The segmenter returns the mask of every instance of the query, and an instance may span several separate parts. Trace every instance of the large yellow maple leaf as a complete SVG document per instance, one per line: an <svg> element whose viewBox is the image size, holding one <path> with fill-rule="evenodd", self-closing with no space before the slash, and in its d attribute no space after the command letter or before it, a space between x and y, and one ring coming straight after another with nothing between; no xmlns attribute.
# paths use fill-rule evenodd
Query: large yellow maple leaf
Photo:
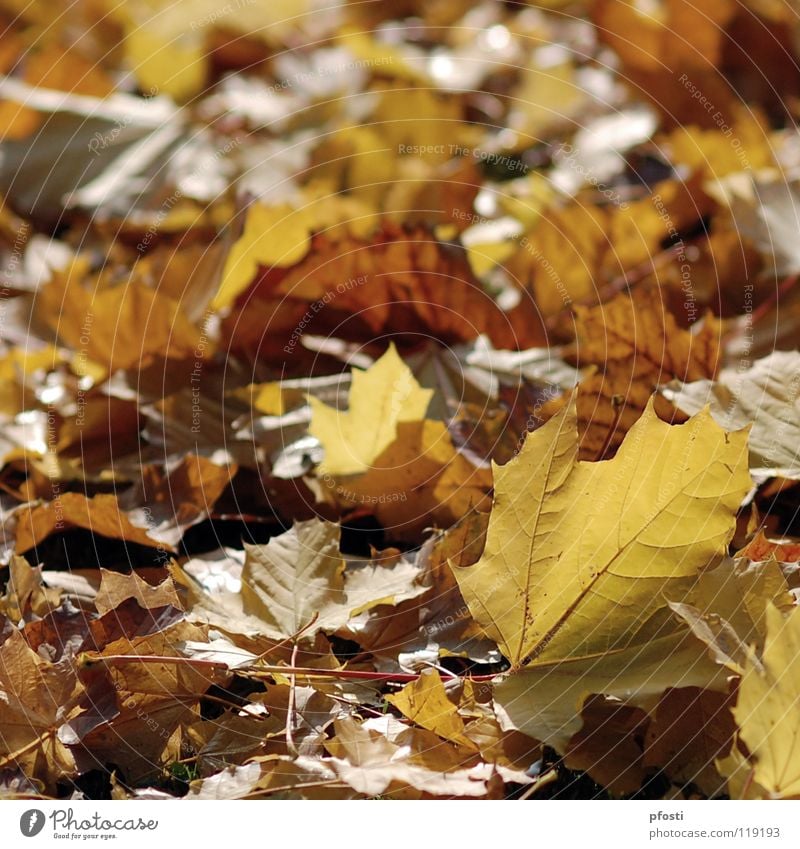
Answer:
<svg viewBox="0 0 800 849"><path fill-rule="evenodd" d="M660 597L672 581L693 577L722 553L734 530L735 514L750 483L747 467L747 432L725 433L705 410L682 426L670 426L659 420L650 403L613 460L596 463L579 461L575 401L526 440L519 454L505 466L494 467L495 495L484 554L475 566L454 571L473 616L495 640L515 667L544 656L574 657L610 650L628 638L665 601Z"/></svg>
<svg viewBox="0 0 800 849"><path fill-rule="evenodd" d="M651 707L666 688L694 686L725 689L727 673L714 663L706 648L672 614L667 599L685 598L705 569L720 559L734 531L736 512L751 482L747 469L747 432L725 433L705 410L683 425L671 426L659 420L650 403L613 460L595 463L578 461L577 417L574 400L541 429L530 434L517 457L504 466L494 468L495 492L484 554L474 566L453 570L473 616L512 663L512 673L495 687L495 702L503 728L516 728L563 751L580 726L580 706L590 693L607 694L638 706Z"/></svg>

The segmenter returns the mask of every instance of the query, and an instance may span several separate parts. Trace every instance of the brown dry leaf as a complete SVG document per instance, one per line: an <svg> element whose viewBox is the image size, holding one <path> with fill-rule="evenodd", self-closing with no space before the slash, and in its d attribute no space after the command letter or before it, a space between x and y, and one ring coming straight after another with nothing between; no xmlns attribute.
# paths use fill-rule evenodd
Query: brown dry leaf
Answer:
<svg viewBox="0 0 800 849"><path fill-rule="evenodd" d="M252 762L241 766L231 766L211 776L193 782L186 799L191 800L248 799L268 798L335 799L360 798L357 794L339 780L330 765L325 761L315 757L301 756L297 757L269 755L255 757Z"/></svg>
<svg viewBox="0 0 800 849"><path fill-rule="evenodd" d="M578 412L581 435L581 458L594 460L610 456L639 417L657 387L673 379L694 380L714 377L718 366L720 327L710 316L706 318L697 332L681 330L655 291L637 288L629 295L621 294L607 304L576 308L576 340L567 356L581 367L594 366L596 370L582 381L578 390ZM664 404L656 398L656 411L664 418L682 420L670 404ZM543 415L552 414L564 403L562 398L544 406Z"/></svg>
<svg viewBox="0 0 800 849"><path fill-rule="evenodd" d="M463 249L440 242L422 227L408 231L387 224L369 240L325 234L313 235L308 256L292 269L267 268L222 327L226 345L244 353L285 360L288 364L303 350L298 340L301 331L319 336L346 335L350 339L374 339L378 333L417 332L448 342L467 342L485 333L496 347L516 350L542 345L547 338L538 315L529 299L523 298L517 307L506 313L481 287L471 271Z"/></svg>
<svg viewBox="0 0 800 849"><path fill-rule="evenodd" d="M644 777L642 743L643 732L648 722L647 716L642 710L622 704L616 700L596 696L585 700L580 714L584 725L572 738L564 754L564 763L571 769L587 773L598 783L616 795L630 794L640 789Z"/></svg>
<svg viewBox="0 0 800 849"><path fill-rule="evenodd" d="M124 500L125 506L131 506L130 516L143 524L147 524L150 535L161 542L176 546L188 528L206 519L236 474L238 467L235 463L218 464L203 456L189 453L169 470L155 464L142 467L135 489L125 494Z"/></svg>
<svg viewBox="0 0 800 849"><path fill-rule="evenodd" d="M726 756L732 744L735 727L730 711L733 700L732 695L693 688L667 690L663 695L647 732L644 751L644 765L662 769L674 783L697 785L710 798L724 790L724 782L714 766L715 760Z"/></svg>
<svg viewBox="0 0 800 849"><path fill-rule="evenodd" d="M542 746L530 737L514 730L504 731L494 716L487 715L469 722L466 727L466 734L478 749L483 762L496 765L500 768L514 771L518 774L525 773L542 755Z"/></svg>
<svg viewBox="0 0 800 849"><path fill-rule="evenodd" d="M81 403L79 411L73 416L64 417L57 431L57 440L53 451L59 459L79 461L82 468L90 473L107 468L114 458L125 456L137 451L141 442L141 431L144 421L137 403L133 401L109 396L100 390L93 390L80 395Z"/></svg>
<svg viewBox="0 0 800 849"><path fill-rule="evenodd" d="M96 762L117 764L132 782L151 780L159 773L161 764L175 758L170 756L170 740L176 729L197 720L199 699L212 685L222 683L227 676L219 671L211 671L206 667L193 667L176 648L180 642L205 639L205 630L185 622L178 622L172 626L148 635L132 638L126 634L104 646L101 652L87 655L92 664L91 672L99 671L106 676L117 695L118 713L106 722L98 724L81 739L81 744ZM175 657L177 662L137 662L138 656ZM103 657L129 655L130 662L104 662Z"/></svg>
<svg viewBox="0 0 800 849"><path fill-rule="evenodd" d="M180 303L185 312L190 316L200 315L207 307L219 285L224 244L222 242L206 243L189 243L176 246L171 244L157 244L138 261L138 273L142 280L155 283L158 292ZM198 212L198 224L201 219Z"/></svg>
<svg viewBox="0 0 800 849"><path fill-rule="evenodd" d="M471 768L478 774L497 773L503 780L521 784L528 784L532 781L525 771L533 763L528 758L532 752L538 752L538 744L524 735L512 733L505 736L496 724L491 729L484 719L491 720L489 711L483 712L482 729L476 729L476 738L482 741L491 757L485 758L481 752L476 752L476 746L462 747L443 740L433 732L407 724L390 716L372 718L363 723L364 730L377 730L383 733L389 742L402 747L412 763L429 769L452 770ZM474 712L467 708L466 713Z"/></svg>
<svg viewBox="0 0 800 849"><path fill-rule="evenodd" d="M236 763L240 763L262 754L267 739L274 735L285 736L285 721L274 715L258 714L252 710L245 712L226 712L222 716L209 720L202 720L188 727L186 731L186 735L197 755L197 765L203 775Z"/></svg>
<svg viewBox="0 0 800 849"><path fill-rule="evenodd" d="M208 340L199 348L202 332L185 315L181 302L148 287L138 279L132 279L124 285L102 285L96 280L91 288L83 284L88 274L82 262L76 261L72 268L56 275L37 295L36 314L63 342L109 374L122 369L141 369L157 361L195 358L201 360L211 352ZM199 349L202 356L194 356Z"/></svg>
<svg viewBox="0 0 800 849"><path fill-rule="evenodd" d="M243 610L246 615L257 618L268 636L281 639L295 635L307 628L305 635L310 637L322 628L329 627L328 614L331 609L340 609L345 602L344 583L344 561L339 551L339 527L316 519L294 525L290 530L262 546L247 546L241 593Z"/></svg>
<svg viewBox="0 0 800 849"><path fill-rule="evenodd" d="M139 606L146 609L155 609L170 606L182 611L182 605L171 577L165 578L162 583L154 586L142 579L135 571L127 575L101 569L101 583L94 600L96 610L101 616L117 608L121 603L130 598L135 599Z"/></svg>
<svg viewBox="0 0 800 849"><path fill-rule="evenodd" d="M13 623L17 624L32 613L38 616L43 616L58 604L60 593L55 590L48 590L42 584L42 567L32 567L24 557L13 555L8 566L9 574L5 593L0 599L0 611Z"/></svg>
<svg viewBox="0 0 800 849"><path fill-rule="evenodd" d="M752 21L747 15L744 30L735 36L725 32L733 23L739 6L729 0L713 0L701 8L687 0L662 0L651 6L644 6L632 0L602 0L591 5L591 17L597 26L598 37L617 52L625 72L620 76L637 96L646 98L662 115L665 125L670 126L679 121L719 130L719 115L727 115L737 101L729 82L717 68L730 41L740 43L742 35L752 28ZM757 42L769 39L753 39Z"/></svg>
<svg viewBox="0 0 800 849"><path fill-rule="evenodd" d="M326 747L333 757L328 761L340 778L355 790L368 796L388 795L395 796L407 787L434 796L463 797L481 797L491 793L493 778L496 774L492 765L478 763L474 766L459 766L457 762L438 760L429 753L429 766L418 762L418 758L407 756L401 747L379 732L363 726L353 719L341 719L334 723L336 737L326 742Z"/></svg>
<svg viewBox="0 0 800 849"><path fill-rule="evenodd" d="M171 605L155 608L142 607L136 598L130 597L121 602L114 608L98 618L88 619L88 631L83 643L79 648L83 651L98 652L113 643L120 643L123 639L143 638L156 634L171 628L186 618L181 610Z"/></svg>
<svg viewBox="0 0 800 849"><path fill-rule="evenodd" d="M80 712L79 702L84 691L68 658L55 664L45 660L31 649L19 631L14 628L0 648L0 768L9 766L19 768L29 775L36 775L52 786L58 780L76 773L76 765L72 752L59 739L59 730Z"/></svg>
<svg viewBox="0 0 800 849"><path fill-rule="evenodd" d="M207 514L221 495L238 469L235 464L220 465L200 455L189 454L173 469L164 477L158 468L152 466L143 468L143 485L144 497L148 504L169 504L170 512L174 515L177 522L181 524L196 520L198 516Z"/></svg>
<svg viewBox="0 0 800 849"><path fill-rule="evenodd" d="M75 528L82 528L111 539L119 539L153 548L165 548L172 551L172 547L159 542L149 536L146 529L133 525L125 513L121 511L116 497L109 494L101 494L88 498L81 493L67 492L56 497L52 502L34 507L21 508L16 531L16 546L20 554L38 545L51 534Z"/></svg>
<svg viewBox="0 0 800 849"><path fill-rule="evenodd" d="M380 606L351 620L339 634L356 642L391 668L414 666L415 657L428 663L441 655L468 657L481 662L494 662L500 658L494 643L485 637L471 616L458 587L448 562L466 566L476 562L483 548L488 515L472 511L448 531L426 542L416 557L416 563L422 571L421 583L430 588L418 598L400 603L396 608Z"/></svg>
<svg viewBox="0 0 800 849"><path fill-rule="evenodd" d="M245 765L233 765L227 766L221 771L207 777L193 781L186 798L193 800L213 800L240 799L252 796L259 787L259 780L262 775L262 765L258 763L249 763ZM291 783L308 778L306 774ZM332 771L327 774L333 778ZM318 772L313 777L318 778Z"/></svg>
<svg viewBox="0 0 800 849"><path fill-rule="evenodd" d="M321 630L334 631L345 626L352 617L379 605L392 605L426 593L422 569L402 559L390 565L361 564L347 569L339 548L340 529L337 525L317 519L297 523L288 531L274 538L265 545L247 545L240 592L203 593L195 586L189 585L190 604L189 615L193 621L207 623L231 635L252 638L262 635L271 639L284 640L300 633L304 639L310 639Z"/></svg>
<svg viewBox="0 0 800 849"><path fill-rule="evenodd" d="M280 726L280 733L262 747L265 754L292 754L288 750L285 733L291 715L292 744L296 752L302 755L320 756L324 754L323 744L328 730L336 718L348 715L352 710L341 698L333 699L314 686L277 684L268 687L265 694L257 694L250 700L257 710L262 705Z"/></svg>
<svg viewBox="0 0 800 849"><path fill-rule="evenodd" d="M665 67L707 68L719 64L724 43L724 27L734 16L737 6L730 0L709 0L701 9L687 0L665 0L646 8L631 0L600 0L592 5L592 17L597 23L599 36L611 46L628 67L663 72Z"/></svg>
<svg viewBox="0 0 800 849"><path fill-rule="evenodd" d="M689 181L665 180L653 186L649 197L605 208L596 206L582 196L565 207L549 210L531 233L519 240L519 246L505 264L513 279L533 293L537 307L550 319L562 315L574 304L592 304L604 299L607 288L621 276L645 263L653 263L665 243L679 233L692 228L713 208L713 202L702 193L700 177Z"/></svg>

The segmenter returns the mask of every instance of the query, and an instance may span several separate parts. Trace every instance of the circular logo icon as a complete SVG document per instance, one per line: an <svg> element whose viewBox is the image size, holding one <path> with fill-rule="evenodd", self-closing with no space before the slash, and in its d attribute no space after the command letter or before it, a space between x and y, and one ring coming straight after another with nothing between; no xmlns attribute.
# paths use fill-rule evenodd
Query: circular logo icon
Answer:
<svg viewBox="0 0 800 849"><path fill-rule="evenodd" d="M38 835L44 827L46 817L42 811L37 809L29 809L22 814L20 818L20 830L22 834L28 837L32 837Z"/></svg>

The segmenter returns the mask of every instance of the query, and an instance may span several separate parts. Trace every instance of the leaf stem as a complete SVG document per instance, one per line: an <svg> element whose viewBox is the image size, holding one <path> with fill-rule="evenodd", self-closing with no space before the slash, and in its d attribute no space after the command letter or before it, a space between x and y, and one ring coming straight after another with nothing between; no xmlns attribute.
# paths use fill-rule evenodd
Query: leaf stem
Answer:
<svg viewBox="0 0 800 849"><path fill-rule="evenodd" d="M113 666L131 663L175 664L195 666L254 677L270 676L275 674L284 675L293 675L309 678L326 678L407 683L419 680L421 673L385 673L375 671L302 667L271 665L232 668L223 662L175 656L137 655L120 655L92 656L85 652L80 662L84 667L102 663ZM475 675L457 675L459 679L481 682L489 682L497 678L500 673Z"/></svg>

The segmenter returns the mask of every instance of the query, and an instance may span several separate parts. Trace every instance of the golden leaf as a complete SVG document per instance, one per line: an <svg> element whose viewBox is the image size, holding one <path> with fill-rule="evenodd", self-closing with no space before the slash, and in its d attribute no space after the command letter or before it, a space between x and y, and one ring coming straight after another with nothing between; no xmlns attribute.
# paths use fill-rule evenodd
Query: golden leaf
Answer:
<svg viewBox="0 0 800 849"><path fill-rule="evenodd" d="M613 460L595 464L578 461L577 419L574 399L558 416L528 436L519 454L505 466L495 467L495 494L484 553L477 565L453 570L472 615L498 645L517 671L496 688L496 697L508 725L562 747L576 729L576 708L590 692L649 699L671 686L711 686L724 684L725 676L714 670L702 647L672 620L664 595L684 596L700 572L720 558L734 532L736 511L750 484L746 460L746 430L727 435L705 411L683 425L670 426L660 421L649 404Z"/></svg>
<svg viewBox="0 0 800 849"><path fill-rule="evenodd" d="M747 748L754 781L765 791L767 798L787 799L800 797L800 758L798 754L797 738L800 733L800 611L796 607L786 618L773 604L767 607L767 640L761 661L752 655L740 683L737 704L732 710L738 729L738 736Z"/></svg>
<svg viewBox="0 0 800 849"><path fill-rule="evenodd" d="M733 533L735 513L750 483L746 462L746 430L728 435L704 411L685 425L671 427L658 419L650 404L612 461L593 463L577 461L577 420L574 402L539 430L529 433L520 453L505 466L495 467L495 495L484 554L476 566L454 571L474 617L498 643L515 668L531 657L576 657L598 650L609 650L664 603L654 592L662 592L676 579L692 577L722 554ZM579 623L607 623L595 632Z"/></svg>
<svg viewBox="0 0 800 849"><path fill-rule="evenodd" d="M320 467L320 474L337 475L356 474L367 471L375 460L396 438L398 423L422 420L434 392L420 387L409 368L400 358L394 346L390 345L386 353L367 371L354 370L348 412L341 412L333 409L312 396L308 397L312 408L311 432L325 447L325 458Z"/></svg>
<svg viewBox="0 0 800 849"><path fill-rule="evenodd" d="M387 700L403 714L407 719L447 740L459 745L477 749L476 745L465 735L465 725L454 703L449 700L440 676L437 670L431 669L423 672L417 680L408 684L396 695L387 696Z"/></svg>

